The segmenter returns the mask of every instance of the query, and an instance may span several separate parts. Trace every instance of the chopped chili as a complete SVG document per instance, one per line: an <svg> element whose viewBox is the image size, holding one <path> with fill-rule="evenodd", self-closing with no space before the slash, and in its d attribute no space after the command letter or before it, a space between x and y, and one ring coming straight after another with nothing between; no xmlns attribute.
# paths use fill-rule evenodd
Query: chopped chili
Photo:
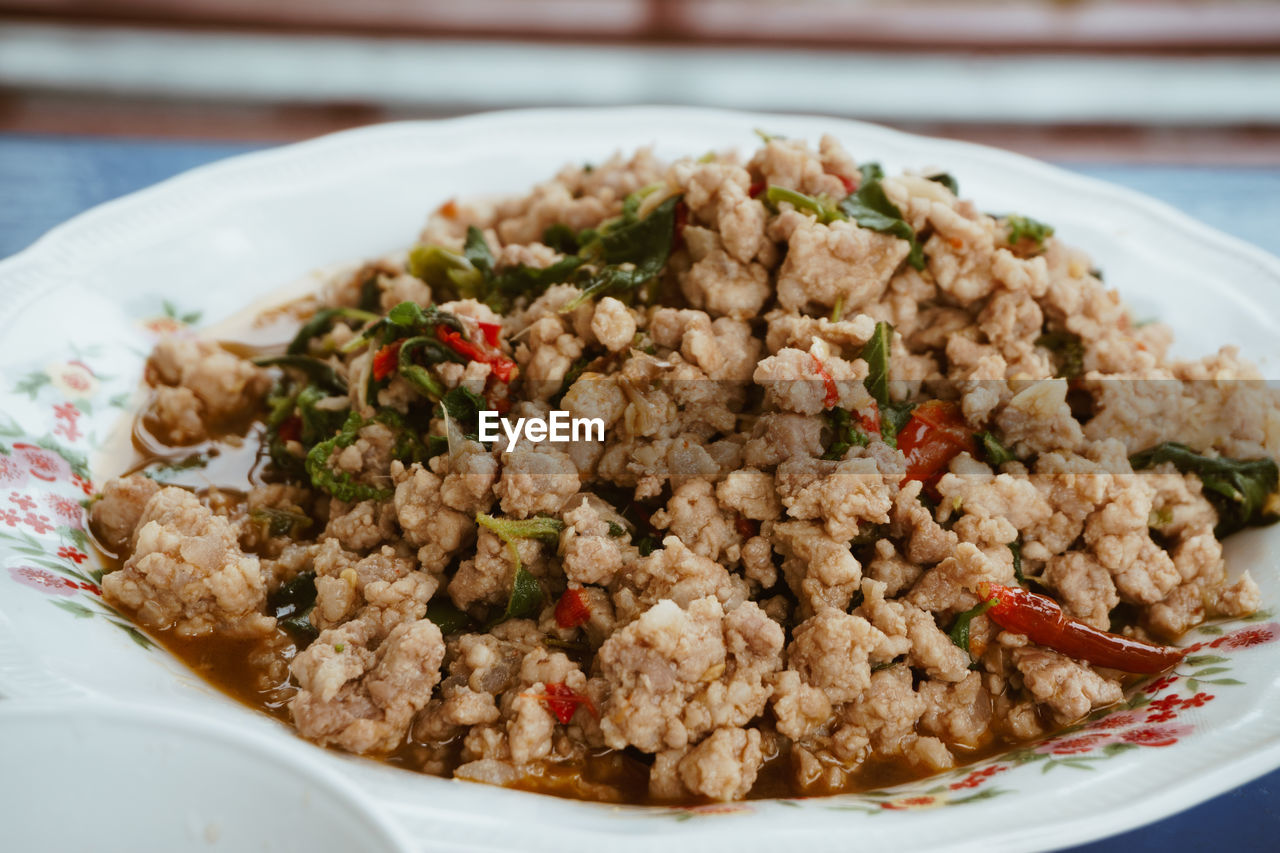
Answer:
<svg viewBox="0 0 1280 853"><path fill-rule="evenodd" d="M555 610L555 616L558 626L564 629L570 629L578 627L588 622L591 616L590 608L580 588L571 588L566 590L557 603Z"/></svg>
<svg viewBox="0 0 1280 853"><path fill-rule="evenodd" d="M935 483L951 460L962 452L976 453L976 444L957 403L937 400L923 403L914 409L909 420L897 436L897 442L907 461L906 480L920 480L930 487Z"/></svg>
<svg viewBox="0 0 1280 853"><path fill-rule="evenodd" d="M738 516L735 521L735 527L737 531L745 540L759 535L760 525L758 521L741 516Z"/></svg>
<svg viewBox="0 0 1280 853"><path fill-rule="evenodd" d="M852 178L844 175L834 175L840 180L844 186L846 194L853 194L858 188L858 182Z"/></svg>
<svg viewBox="0 0 1280 853"><path fill-rule="evenodd" d="M748 194L751 198L755 198L761 195L767 188L767 183L763 181L759 181L750 185L748 190Z"/></svg>
<svg viewBox="0 0 1280 853"><path fill-rule="evenodd" d="M277 434L283 441L295 441L301 439L302 421L299 415L293 414L282 422L277 429Z"/></svg>
<svg viewBox="0 0 1280 853"><path fill-rule="evenodd" d="M566 725L570 723L578 707L585 707L593 717L599 717L596 707L589 697L570 688L567 684L562 682L545 685L543 694L532 694L546 705L560 723Z"/></svg>
<svg viewBox="0 0 1280 853"><path fill-rule="evenodd" d="M479 322L478 325L487 343L492 347L497 347L499 344L501 329L501 325L497 323L493 323Z"/></svg>
<svg viewBox="0 0 1280 853"><path fill-rule="evenodd" d="M492 369L492 373L500 382L507 383L511 379L516 367L515 362L496 348L496 344L483 347L465 339L457 330L441 325L436 328L437 337L447 346L455 352L473 361L489 364ZM484 336L489 337L487 330Z"/></svg>
<svg viewBox="0 0 1280 853"><path fill-rule="evenodd" d="M875 400L871 401L867 410L854 412L859 424L868 435L879 435L881 432L881 421L879 407Z"/></svg>
<svg viewBox="0 0 1280 853"><path fill-rule="evenodd" d="M1164 671L1180 662L1186 652L1182 649L1154 644L1100 630L1066 615L1058 604L1050 598L1023 589L984 582L979 587L979 595L993 603L986 615L1003 629L1026 636L1033 642L1073 658L1101 666L1132 673L1151 674Z"/></svg>
<svg viewBox="0 0 1280 853"><path fill-rule="evenodd" d="M374 356L372 364L372 372L374 379L380 381L385 379L397 370L399 354L403 341L397 341L380 348Z"/></svg>
<svg viewBox="0 0 1280 853"><path fill-rule="evenodd" d="M689 210L687 204L682 200L677 203L674 212L674 233L672 246L673 250L678 250L684 247L685 243L683 235L688 223Z"/></svg>
<svg viewBox="0 0 1280 853"><path fill-rule="evenodd" d="M828 409L834 407L839 400L839 389L834 379L820 359L815 355L811 354L815 371L819 374L823 381L825 389L824 403L824 407Z"/></svg>

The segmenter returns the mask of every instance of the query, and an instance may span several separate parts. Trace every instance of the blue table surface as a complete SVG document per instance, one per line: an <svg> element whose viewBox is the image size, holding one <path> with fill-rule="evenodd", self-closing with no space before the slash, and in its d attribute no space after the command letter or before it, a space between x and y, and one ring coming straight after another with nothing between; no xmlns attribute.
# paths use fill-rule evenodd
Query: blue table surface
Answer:
<svg viewBox="0 0 1280 853"><path fill-rule="evenodd" d="M53 226L94 205L147 186L196 166L263 147L255 143L203 142L0 134L0 259L20 251ZM1063 163L1075 171L1124 185L1161 199L1205 222L1280 255L1280 167L1197 167ZM1134 850L1274 850L1280 848L1280 804L1274 793L1280 790L1280 770L1156 824L1077 848L1088 853L1129 853Z"/></svg>

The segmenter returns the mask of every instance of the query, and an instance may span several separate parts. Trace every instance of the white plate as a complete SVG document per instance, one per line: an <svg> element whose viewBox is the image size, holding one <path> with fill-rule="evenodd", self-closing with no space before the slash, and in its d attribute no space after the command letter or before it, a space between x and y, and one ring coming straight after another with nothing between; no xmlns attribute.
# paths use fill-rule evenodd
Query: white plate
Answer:
<svg viewBox="0 0 1280 853"><path fill-rule="evenodd" d="M221 319L252 300L322 265L374 255L411 243L430 209L450 196L523 190L567 161L599 161L614 151L653 142L663 158L755 144L752 128L812 139L832 131L859 160L878 159L888 168L942 166L987 210L1022 212L1053 223L1065 240L1087 249L1140 316L1158 316L1176 328L1179 354L1202 354L1234 342L1274 376L1280 351L1280 260L1196 223L1155 201L1007 153L839 120L663 108L499 113L450 121L376 126L208 166L75 218L0 268L0 440L10 455L0 455L0 692L43 700L118 701L175 712L251 739L266 738L303 773L344 775L425 850L579 850L752 850L879 848L1019 850L1060 846L1114 833L1190 806L1280 765L1280 643L1280 627L1269 616L1195 632L1186 642L1202 644L1175 678L1138 697L1142 704L1078 732L937 778L874 794L689 809L638 809L579 803L418 775L312 747L278 723L224 698L168 655L140 645L95 595L75 505L87 492L85 463L120 421L157 328ZM1252 568L1269 612L1280 600L1280 527L1235 536L1226 548L1232 569ZM98 477L118 470L111 460L94 460Z"/></svg>

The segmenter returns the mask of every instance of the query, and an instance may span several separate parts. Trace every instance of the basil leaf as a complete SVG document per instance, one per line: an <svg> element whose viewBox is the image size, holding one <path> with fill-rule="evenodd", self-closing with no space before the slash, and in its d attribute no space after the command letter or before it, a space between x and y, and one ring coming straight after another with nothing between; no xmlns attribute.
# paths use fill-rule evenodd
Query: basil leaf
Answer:
<svg viewBox="0 0 1280 853"><path fill-rule="evenodd" d="M360 325L379 320L380 316L374 312L350 308L328 308L317 311L298 331L286 350L288 356L302 356L307 354L310 340L326 333L338 319L350 319L360 321Z"/></svg>
<svg viewBox="0 0 1280 853"><path fill-rule="evenodd" d="M897 436L907 423L918 404L914 402L891 402L880 410L881 424L881 433L884 441L892 446L897 448Z"/></svg>
<svg viewBox="0 0 1280 853"><path fill-rule="evenodd" d="M860 168L862 180L858 189L840 202L839 209L850 219L856 222L859 226L894 236L907 241L910 247L907 260L916 270L924 269L925 263L922 249L911 226L904 220L900 209L888 199L881 182L884 174L879 164L869 163Z"/></svg>
<svg viewBox="0 0 1280 853"><path fill-rule="evenodd" d="M872 336L863 346L860 356L868 365L868 374L864 381L864 386L882 410L891 404L888 385L889 364L893 327L888 323L880 320L876 325Z"/></svg>
<svg viewBox="0 0 1280 853"><path fill-rule="evenodd" d="M337 373L333 366L322 360L303 355L283 355L281 356L260 357L252 360L255 365L262 367L279 367L297 371L308 377L311 381L340 395L344 395L348 392L346 380Z"/></svg>
<svg viewBox="0 0 1280 853"><path fill-rule="evenodd" d="M598 260L600 264L595 272L580 286L582 292L562 308L560 313L566 313L599 296L610 294L631 293L659 275L665 266L671 250L675 224L675 211L681 196L672 196L661 203L644 218L624 224L598 236L588 245L584 246L582 254L594 262Z"/></svg>
<svg viewBox="0 0 1280 853"><path fill-rule="evenodd" d="M1008 232L1007 241L1011 246L1015 246L1025 239L1033 243L1038 247L1042 246L1045 239L1054 234L1054 227L1026 216L1011 214L1003 218Z"/></svg>
<svg viewBox="0 0 1280 853"><path fill-rule="evenodd" d="M475 269L479 270L483 276L488 277L492 275L495 264L495 259L480 229L473 225L468 227L464 244L463 255Z"/></svg>
<svg viewBox="0 0 1280 853"><path fill-rule="evenodd" d="M799 211L816 217L819 222L825 225L848 218L838 206L825 196L817 197L812 197L784 187L771 185L766 189L765 198L769 204L776 206L779 202L787 202L791 204Z"/></svg>
<svg viewBox="0 0 1280 853"><path fill-rule="evenodd" d="M976 435L975 438L981 446L988 463L994 467L1013 461L1017 461L1017 457L1003 445L991 431L985 431Z"/></svg>
<svg viewBox="0 0 1280 853"><path fill-rule="evenodd" d="M944 172L926 176L928 180L941 184L949 189L953 195L959 196L959 188L958 183L954 177L948 173Z"/></svg>
<svg viewBox="0 0 1280 853"><path fill-rule="evenodd" d="M1171 463L1182 473L1193 473L1199 477L1203 485L1205 497L1215 506L1219 520L1214 535L1222 538L1246 527L1270 525L1280 519L1268 505L1270 497L1280 488L1280 469L1272 458L1237 460L1224 457L1209 457L1198 454L1188 446L1174 442L1166 442L1130 456L1130 463L1135 470L1146 469L1166 462Z"/></svg>
<svg viewBox="0 0 1280 853"><path fill-rule="evenodd" d="M576 255L581 245L578 238L578 234L570 227L562 223L557 223L547 227L543 233L541 243L565 255Z"/></svg>
<svg viewBox="0 0 1280 853"><path fill-rule="evenodd" d="M360 429L366 422L357 412L351 412L337 435L314 446L308 453L305 460L305 468L313 486L320 489L341 500L352 503L368 500L384 500L394 493L389 489L380 489L354 480L350 474L329 467L329 460L336 451L354 444Z"/></svg>
<svg viewBox="0 0 1280 853"><path fill-rule="evenodd" d="M318 631L309 618L314 607L317 594L314 572L302 572L287 581L268 595L267 606L277 620L278 624L289 632L300 647L305 647L318 636Z"/></svg>
<svg viewBox="0 0 1280 853"><path fill-rule="evenodd" d="M608 536L612 538L618 538L625 537L627 534L626 528L614 521L608 521Z"/></svg>
<svg viewBox="0 0 1280 853"><path fill-rule="evenodd" d="M1056 377L1069 379L1076 378L1082 374L1085 349L1082 339L1076 334L1066 331L1052 331L1041 335L1035 340L1034 345L1048 349L1053 357Z"/></svg>
<svg viewBox="0 0 1280 853"><path fill-rule="evenodd" d="M451 635L461 633L469 628L473 623L471 617L446 599L432 599L427 606L426 618L435 623L443 635Z"/></svg>
<svg viewBox="0 0 1280 853"><path fill-rule="evenodd" d="M543 596L542 590L536 579L525 569L521 566L516 569L512 588L507 607L503 615L503 621L515 618L530 618L537 615L541 607Z"/></svg>
<svg viewBox="0 0 1280 853"><path fill-rule="evenodd" d="M450 418L459 424L465 433L477 434L479 429L478 418L479 412L486 409L488 405L484 399L464 386L458 386L446 393L441 399L441 405L444 411L448 412Z"/></svg>
<svg viewBox="0 0 1280 853"><path fill-rule="evenodd" d="M435 245L420 245L411 250L407 265L410 273L430 285L434 293L438 291L460 298L480 298L483 294L485 275L467 256Z"/></svg>
<svg viewBox="0 0 1280 853"><path fill-rule="evenodd" d="M1026 586L1026 579L1023 573L1022 562L1022 545L1020 539L1008 545L1012 554L1013 562L1013 566L1015 577L1020 585Z"/></svg>
<svg viewBox="0 0 1280 853"><path fill-rule="evenodd" d="M301 513L270 507L263 507L251 511L248 516L250 520L261 525L268 536L296 536L298 531L311 527L312 519Z"/></svg>
<svg viewBox="0 0 1280 853"><path fill-rule="evenodd" d="M484 513L476 514L477 523L495 533L505 542L509 543L516 539L534 539L550 544L558 544L560 532L565 528L564 522L558 519L540 516L522 520L502 518L497 518Z"/></svg>
<svg viewBox="0 0 1280 853"><path fill-rule="evenodd" d="M949 633L950 638L952 642L970 656L971 663L974 660L970 648L970 629L973 618L983 613L995 604L995 599L982 602L973 608L959 614L956 618Z"/></svg>

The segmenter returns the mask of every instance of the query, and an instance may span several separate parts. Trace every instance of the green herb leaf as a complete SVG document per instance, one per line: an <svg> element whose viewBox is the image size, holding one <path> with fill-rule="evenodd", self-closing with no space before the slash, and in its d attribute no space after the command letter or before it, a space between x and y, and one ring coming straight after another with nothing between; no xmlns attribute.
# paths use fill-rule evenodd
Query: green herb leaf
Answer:
<svg viewBox="0 0 1280 853"><path fill-rule="evenodd" d="M299 330L287 348L286 354L290 356L301 356L307 354L310 340L325 333L334 325L335 320L344 319L358 320L361 325L377 321L381 317L374 312L350 308L328 308L317 311ZM376 285L376 277L372 279Z"/></svg>
<svg viewBox="0 0 1280 853"><path fill-rule="evenodd" d="M882 439L891 446L897 447L897 436L906 425L918 403L912 402L891 402L886 406L880 409Z"/></svg>
<svg viewBox="0 0 1280 853"><path fill-rule="evenodd" d="M482 298L484 294L485 273L476 267L467 256L435 245L420 245L411 250L408 261L408 271L432 287L434 299L439 293L460 298Z"/></svg>
<svg viewBox="0 0 1280 853"><path fill-rule="evenodd" d="M356 441L359 430L367 423L357 412L351 412L337 435L314 446L306 455L305 468L313 486L327 492L334 497L349 503L354 503L366 500L384 500L394 493L389 489L380 489L354 480L349 473L335 470L329 466L329 460L337 450L348 447Z"/></svg>
<svg viewBox="0 0 1280 853"><path fill-rule="evenodd" d="M959 196L959 190L958 183L954 177L948 173L943 172L926 176L928 180L941 184L949 189L953 195Z"/></svg>
<svg viewBox="0 0 1280 853"><path fill-rule="evenodd" d="M621 538L626 536L627 534L625 527L613 521L608 521L608 536L612 538Z"/></svg>
<svg viewBox="0 0 1280 853"><path fill-rule="evenodd" d="M1026 586L1026 579L1023 573L1022 562L1022 545L1020 539L1008 544L1008 547L1012 554L1014 575L1018 583L1023 586Z"/></svg>
<svg viewBox="0 0 1280 853"><path fill-rule="evenodd" d="M330 364L322 360L303 355L285 355L281 356L263 357L253 359L253 363L261 367L279 367L299 372L318 385L340 395L347 393L347 383Z"/></svg>
<svg viewBox="0 0 1280 853"><path fill-rule="evenodd" d="M516 569L511 593L506 610L503 615L503 621L516 618L530 618L537 615L541 607L543 596L542 590L536 579L525 569L521 566Z"/></svg>
<svg viewBox="0 0 1280 853"><path fill-rule="evenodd" d="M815 216L820 223L826 225L836 221L847 220L848 216L839 208L838 203L824 196L812 197L781 186L769 186L765 193L765 198L769 204L775 206L781 202L791 203L801 213Z"/></svg>
<svg viewBox="0 0 1280 853"><path fill-rule="evenodd" d="M1017 461L1017 457L1003 445L991 431L985 431L976 435L976 439L981 446L988 463L994 467L1013 461Z"/></svg>
<svg viewBox="0 0 1280 853"><path fill-rule="evenodd" d="M833 432L833 439L827 450L821 458L825 460L840 460L851 447L856 446L864 447L869 444L869 437L860 427L847 410L835 409L826 413L828 425Z"/></svg>
<svg viewBox="0 0 1280 853"><path fill-rule="evenodd" d="M674 235L675 211L681 196L672 196L661 203L644 218L622 224L598 236L583 248L582 254L598 265L596 271L580 286L582 292L560 310L565 314L591 299L608 294L631 293L661 273L669 256Z"/></svg>
<svg viewBox="0 0 1280 853"><path fill-rule="evenodd" d="M476 515L477 523L493 532L505 542L510 543L517 539L534 539L550 544L558 544L560 532L565 528L564 522L558 519L540 516L522 520L494 517L484 513L480 513Z"/></svg>
<svg viewBox="0 0 1280 853"><path fill-rule="evenodd" d="M433 598L427 606L426 617L438 626L442 634L447 636L462 633L472 626L473 621L470 616L458 608L445 598Z"/></svg>
<svg viewBox="0 0 1280 853"><path fill-rule="evenodd" d="M267 536L296 536L298 532L312 526L312 519L301 513L273 507L262 507L249 512L249 519L262 526Z"/></svg>
<svg viewBox="0 0 1280 853"><path fill-rule="evenodd" d="M924 269L925 263L922 249L910 224L904 220L900 209L888 199L882 185L883 171L878 164L872 163L861 167L862 181L857 191L846 197L839 205L840 210L861 227L892 235L908 242L911 247L907 260L916 269Z"/></svg>
<svg viewBox="0 0 1280 853"><path fill-rule="evenodd" d="M1276 522L1280 517L1268 506L1270 497L1280 488L1280 470L1272 458L1238 460L1222 457L1208 457L1197 453L1188 446L1174 442L1166 442L1130 456L1130 463L1136 471L1169 462L1181 472L1197 474L1203 484L1205 497L1213 503L1219 515L1214 534L1221 538L1249 526L1264 526Z"/></svg>
<svg viewBox="0 0 1280 853"><path fill-rule="evenodd" d="M1035 340L1034 345L1048 349L1053 357L1056 377L1070 379L1082 375L1085 349L1082 339L1076 334L1066 331L1052 331L1041 335Z"/></svg>
<svg viewBox="0 0 1280 853"><path fill-rule="evenodd" d="M314 607L317 594L314 572L302 572L287 581L268 595L267 604L280 625L291 633L300 647L309 644L318 635L318 631L309 618Z"/></svg>
<svg viewBox="0 0 1280 853"><path fill-rule="evenodd" d="M479 270L486 277L492 275L495 265L495 259L481 230L472 224L467 230L463 251L463 255L475 269Z"/></svg>
<svg viewBox="0 0 1280 853"><path fill-rule="evenodd" d="M889 323L880 320L876 325L872 336L863 346L860 356L868 365L868 374L864 381L864 386L882 410L891 403L888 384L890 354L893 329Z"/></svg>
<svg viewBox="0 0 1280 853"><path fill-rule="evenodd" d="M1028 240L1038 247L1043 245L1045 239L1054 234L1054 227L1026 216L1011 214L1003 218L1008 232L1007 241L1011 246L1015 246L1023 240Z"/></svg>
<svg viewBox="0 0 1280 853"><path fill-rule="evenodd" d="M970 650L970 629L973 618L983 613L995 604L995 600L987 600L968 610L961 613L957 616L949 633L952 642L970 656L971 661L974 659Z"/></svg>

